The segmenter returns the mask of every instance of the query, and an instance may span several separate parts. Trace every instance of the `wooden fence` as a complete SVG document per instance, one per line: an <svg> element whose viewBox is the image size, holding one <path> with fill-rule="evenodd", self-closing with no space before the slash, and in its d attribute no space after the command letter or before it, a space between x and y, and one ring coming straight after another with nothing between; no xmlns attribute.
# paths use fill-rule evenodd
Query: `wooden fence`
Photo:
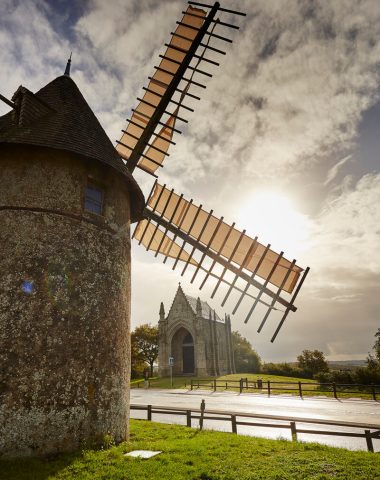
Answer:
<svg viewBox="0 0 380 480"><path fill-rule="evenodd" d="M143 411L147 412L147 420L152 421L154 415L174 415L186 417L186 423L187 427L192 427L192 420L198 420L200 424L196 425L202 430L204 420L231 422L231 432L237 434L239 425L270 428L285 429L289 429L291 433L293 441L298 441L297 435L301 433L308 434L362 438L366 440L367 448L369 452L374 452L373 439L380 439L380 425L368 424L361 424L353 422L339 422L327 420L261 414L257 414L238 412L230 412L215 410L205 410L205 400L202 400L201 408L183 409L175 407L144 405L131 404L130 409ZM297 423L300 424L351 428L364 431L361 433L352 431L348 432L327 430L316 430L308 428L298 428ZM258 420L273 421L277 423L266 423Z"/></svg>
<svg viewBox="0 0 380 480"><path fill-rule="evenodd" d="M259 379L255 381L249 381L246 377L239 380L197 379L191 379L190 389L206 387L214 391L221 390L239 390L240 393L247 392L267 393L269 397L274 392L288 391L295 392L302 398L304 393L308 392L319 393L332 393L337 400L339 393L360 394L364 393L372 396L373 400L377 401L377 396L380 395L380 385L347 384L306 382L290 382L272 381L268 380L264 381ZM319 388L310 389L311 386ZM358 389L354 390L355 386Z"/></svg>

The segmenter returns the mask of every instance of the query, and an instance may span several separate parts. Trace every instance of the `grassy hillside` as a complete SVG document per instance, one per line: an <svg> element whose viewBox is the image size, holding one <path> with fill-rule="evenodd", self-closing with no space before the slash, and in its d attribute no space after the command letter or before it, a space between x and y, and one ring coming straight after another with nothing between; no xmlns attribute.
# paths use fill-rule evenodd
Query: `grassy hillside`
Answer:
<svg viewBox="0 0 380 480"><path fill-rule="evenodd" d="M380 480L380 458L378 454L363 452L355 452L318 445L277 440L258 439L220 432L201 431L180 426L159 424L134 419L131 423L131 441L101 451L89 450L48 460L28 460L0 461L0 480L7 480L187 480L299 480L303 479L324 480ZM162 451L161 455L145 460L123 456L126 452L143 449Z"/></svg>

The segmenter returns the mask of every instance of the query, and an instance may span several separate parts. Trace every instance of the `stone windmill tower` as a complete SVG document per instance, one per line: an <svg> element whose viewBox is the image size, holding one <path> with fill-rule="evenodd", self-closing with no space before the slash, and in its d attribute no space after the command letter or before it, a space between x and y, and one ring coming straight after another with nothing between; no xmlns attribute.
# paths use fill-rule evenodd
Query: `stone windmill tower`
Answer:
<svg viewBox="0 0 380 480"><path fill-rule="evenodd" d="M178 113L195 110L186 103L200 100L192 89L205 87L196 76L211 77L200 65L218 66L215 55L225 55L219 44L232 41L216 32L217 28L239 29L234 19L239 12L189 1L189 6L174 32L164 54L130 119L116 151L69 74L69 63L65 73L34 94L21 86L10 100L0 97L13 109L0 119L0 276L0 452L9 455L34 455L74 449L99 440L109 432L117 442L126 438L128 421L130 282L130 224L139 220L133 236L139 243L177 265L182 262L184 271L193 269L192 283L200 271L205 273L200 289L210 279L217 279L212 297L222 283L229 285L222 306L234 288L241 293L235 312L244 298L254 299L246 322L259 302L268 309L259 327L260 331L272 310L283 310L283 315L273 336L273 341L289 312L295 310L294 301L308 272L270 249L223 220L156 181L146 202L132 174L137 167L154 176L167 155L179 122L188 122ZM230 16L231 24L221 20L218 14Z"/></svg>
<svg viewBox="0 0 380 480"><path fill-rule="evenodd" d="M66 74L55 79L35 94L23 87L18 88L12 99L12 111L0 119L0 267L1 271L0 308L0 359L1 369L0 392L0 452L11 455L33 455L77 448L82 444L100 441L108 431L118 440L125 440L128 421L128 389L130 293L130 247L129 224L139 218L144 202L143 195L83 97L67 70Z"/></svg>

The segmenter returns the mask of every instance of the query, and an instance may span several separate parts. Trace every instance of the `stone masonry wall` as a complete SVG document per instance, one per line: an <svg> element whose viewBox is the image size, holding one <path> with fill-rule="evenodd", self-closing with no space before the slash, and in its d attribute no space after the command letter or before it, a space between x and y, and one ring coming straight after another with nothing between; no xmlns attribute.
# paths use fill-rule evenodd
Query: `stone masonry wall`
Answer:
<svg viewBox="0 0 380 480"><path fill-rule="evenodd" d="M107 433L117 441L125 440L128 434L129 374L130 266L129 195L122 177L105 166L71 154L47 149L12 146L0 146L0 153L0 442L0 454L11 456L44 455L79 448L101 442ZM104 216L83 212L84 194L88 178L105 190Z"/></svg>

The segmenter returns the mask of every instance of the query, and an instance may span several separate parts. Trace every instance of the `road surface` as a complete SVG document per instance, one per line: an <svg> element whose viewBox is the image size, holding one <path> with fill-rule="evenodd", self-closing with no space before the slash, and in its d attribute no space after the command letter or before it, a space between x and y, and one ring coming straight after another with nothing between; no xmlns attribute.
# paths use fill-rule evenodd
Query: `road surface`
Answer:
<svg viewBox="0 0 380 480"><path fill-rule="evenodd" d="M333 421L377 425L380 431L380 402L357 399L346 399L336 400L331 398L317 397L306 397L302 399L288 395L277 395L269 398L262 394L256 394L228 392L214 392L199 390L131 389L131 404L161 406L185 408L199 408L202 398L206 403L206 410L215 410L295 417L319 419ZM353 450L367 450L365 438L359 438L300 433L297 439L301 441L316 442L333 446L347 448ZM291 440L291 434L289 429L242 426L238 425L238 434L257 436L269 438L283 438ZM331 427L297 423L297 428L354 432L363 433L363 429L357 430L351 427ZM153 420L166 423L185 424L187 419L181 416L153 414ZM231 431L231 421L209 421L205 420L203 428L226 431ZM131 418L146 418L146 412L131 410ZM380 451L380 439L373 439L375 452ZM197 426L198 422L193 419L193 427Z"/></svg>

